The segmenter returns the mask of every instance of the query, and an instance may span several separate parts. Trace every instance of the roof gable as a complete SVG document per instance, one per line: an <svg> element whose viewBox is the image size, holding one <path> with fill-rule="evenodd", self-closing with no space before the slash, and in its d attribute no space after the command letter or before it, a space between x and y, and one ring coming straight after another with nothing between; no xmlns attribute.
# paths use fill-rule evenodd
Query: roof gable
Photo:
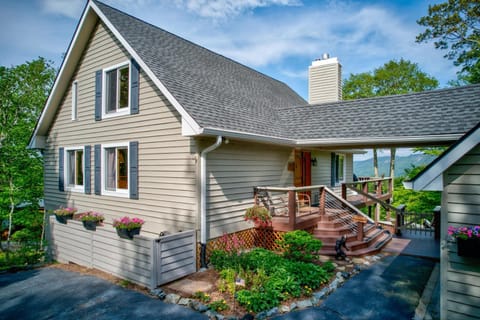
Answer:
<svg viewBox="0 0 480 320"><path fill-rule="evenodd" d="M439 157L418 174L410 181L404 182L404 186L408 189L418 190L443 191L443 173L467 153L477 146L480 142L480 123L479 123L456 143L448 149Z"/></svg>

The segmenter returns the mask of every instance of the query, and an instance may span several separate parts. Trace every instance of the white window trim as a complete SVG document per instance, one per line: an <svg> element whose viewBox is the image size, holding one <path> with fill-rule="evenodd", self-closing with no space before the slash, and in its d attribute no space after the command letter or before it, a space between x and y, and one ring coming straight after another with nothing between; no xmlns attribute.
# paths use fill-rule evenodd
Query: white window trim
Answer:
<svg viewBox="0 0 480 320"><path fill-rule="evenodd" d="M77 192L84 193L85 189L85 150L84 146L72 146L70 147L65 147L64 150L64 184L65 190L73 192ZM82 161L83 167L82 173L83 171L83 185L73 185L73 186L68 184L68 151L72 151L73 150L82 150L83 152L83 157Z"/></svg>
<svg viewBox="0 0 480 320"><path fill-rule="evenodd" d="M71 120L73 121L78 119L78 81L74 81L72 84L72 115Z"/></svg>
<svg viewBox="0 0 480 320"><path fill-rule="evenodd" d="M102 70L102 119L114 118L119 116L130 115L131 85L132 80L131 73L131 62L127 60L127 61L109 67ZM128 65L129 70L128 101L128 106L122 110L112 113L106 113L106 100L107 96L106 79L106 75L109 71L123 67Z"/></svg>
<svg viewBox="0 0 480 320"><path fill-rule="evenodd" d="M130 166L131 156L129 148L129 142L118 142L120 143L102 144L101 147L101 184L102 190L100 194L110 196L123 197L128 198L130 193L129 186L130 188ZM126 147L128 154L127 178L128 180L127 189L117 189L116 191L108 190L106 189L105 180L106 166L105 149L110 148L116 148L119 147Z"/></svg>

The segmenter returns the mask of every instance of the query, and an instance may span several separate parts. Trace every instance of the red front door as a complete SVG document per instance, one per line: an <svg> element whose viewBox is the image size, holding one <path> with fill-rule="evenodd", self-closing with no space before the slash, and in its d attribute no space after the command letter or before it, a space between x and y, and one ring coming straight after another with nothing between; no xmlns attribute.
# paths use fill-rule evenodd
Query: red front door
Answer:
<svg viewBox="0 0 480 320"><path fill-rule="evenodd" d="M311 153L306 151L295 150L295 159L294 182L294 186L298 187L307 186L311 186Z"/></svg>

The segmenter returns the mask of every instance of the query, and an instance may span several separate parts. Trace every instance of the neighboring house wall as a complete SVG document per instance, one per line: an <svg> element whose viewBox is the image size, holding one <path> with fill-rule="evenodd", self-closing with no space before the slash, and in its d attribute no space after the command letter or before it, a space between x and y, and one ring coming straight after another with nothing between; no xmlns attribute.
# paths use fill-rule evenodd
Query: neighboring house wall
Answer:
<svg viewBox="0 0 480 320"><path fill-rule="evenodd" d="M196 195L196 148L194 140L181 135L181 117L169 103L142 70L140 74L140 113L95 121L95 71L130 60L129 55L101 22L95 29L78 65L72 80L78 83L78 119L72 122L71 103L71 84L67 91L48 134L47 145L44 156L45 162L45 204L47 209L53 209L59 206L68 204L82 210L94 210L106 214L108 218L120 217L126 215L140 217L146 220L142 233L147 232L157 233L166 230L173 232L180 230L196 229L197 200ZM121 142L138 140L139 186L139 200L112 196L94 194L94 145ZM91 194L69 191L61 192L58 185L59 167L59 147L85 146L91 145Z"/></svg>
<svg viewBox="0 0 480 320"><path fill-rule="evenodd" d="M480 145L478 145L455 163L445 172L443 177L445 186L442 198L442 239L446 239L448 226L480 225ZM442 286L441 298L442 318L449 319L480 319L480 264L478 259L458 257L455 243L448 243L447 248L442 251L441 274L442 279L441 284L447 284Z"/></svg>
<svg viewBox="0 0 480 320"><path fill-rule="evenodd" d="M286 147L279 147L270 145L230 141L229 144L223 144L216 150L208 154L207 167L209 177L208 184L208 201L207 205L208 219L210 226L210 238L221 236L225 232L232 232L252 227L252 224L244 221L245 210L253 205L253 186L293 186L293 172L288 171L288 162L293 160L293 149Z"/></svg>

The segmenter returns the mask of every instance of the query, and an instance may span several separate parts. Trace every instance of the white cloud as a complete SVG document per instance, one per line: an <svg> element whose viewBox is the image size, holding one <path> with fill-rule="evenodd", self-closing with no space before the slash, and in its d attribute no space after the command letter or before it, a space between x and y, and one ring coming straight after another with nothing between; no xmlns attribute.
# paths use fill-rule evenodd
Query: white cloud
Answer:
<svg viewBox="0 0 480 320"><path fill-rule="evenodd" d="M297 6L301 4L299 0L176 0L175 3L178 7L187 9L187 10L196 14L202 17L213 18L224 18L234 16L246 11L248 11L256 8L272 6L276 5L281 6Z"/></svg>
<svg viewBox="0 0 480 320"><path fill-rule="evenodd" d="M70 18L79 19L82 11L85 5L85 0L43 0L41 3L43 11L47 13L59 14Z"/></svg>

